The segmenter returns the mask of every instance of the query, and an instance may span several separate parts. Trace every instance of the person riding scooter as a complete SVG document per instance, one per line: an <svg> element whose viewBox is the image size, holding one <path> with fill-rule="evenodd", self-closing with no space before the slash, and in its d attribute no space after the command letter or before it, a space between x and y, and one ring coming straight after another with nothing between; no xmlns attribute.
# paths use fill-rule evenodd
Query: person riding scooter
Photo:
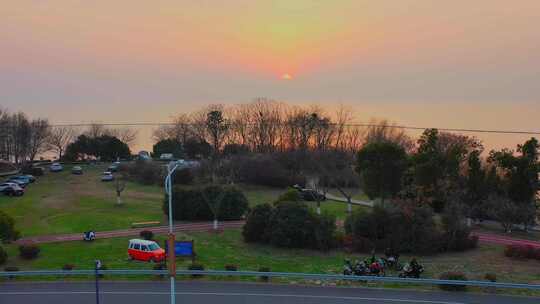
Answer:
<svg viewBox="0 0 540 304"><path fill-rule="evenodd" d="M95 232L93 231L88 231L83 233L83 240L86 241L94 241L95 239Z"/></svg>

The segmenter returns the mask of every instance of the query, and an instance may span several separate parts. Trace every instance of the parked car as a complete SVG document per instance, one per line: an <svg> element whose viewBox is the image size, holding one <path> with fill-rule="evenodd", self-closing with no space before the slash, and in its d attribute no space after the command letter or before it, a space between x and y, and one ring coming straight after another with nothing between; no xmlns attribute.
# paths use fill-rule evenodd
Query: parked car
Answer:
<svg viewBox="0 0 540 304"><path fill-rule="evenodd" d="M81 166L74 166L72 169L72 174L78 175L82 175L83 174L83 170Z"/></svg>
<svg viewBox="0 0 540 304"><path fill-rule="evenodd" d="M18 175L20 176L13 176L8 178L9 181L15 181L13 182L20 181L27 185L33 182L29 177L22 175Z"/></svg>
<svg viewBox="0 0 540 304"><path fill-rule="evenodd" d="M118 167L120 167L115 163L114 163L108 167L108 171L112 172L116 172L118 171Z"/></svg>
<svg viewBox="0 0 540 304"><path fill-rule="evenodd" d="M27 188L25 187L29 184L25 181L20 179L10 179L6 180L6 183L12 183L16 184L20 187L23 188Z"/></svg>
<svg viewBox="0 0 540 304"><path fill-rule="evenodd" d="M129 259L148 262L160 262L165 260L166 256L165 252L156 242L147 240L135 239L129 240L128 251L128 255Z"/></svg>
<svg viewBox="0 0 540 304"><path fill-rule="evenodd" d="M24 189L19 186L18 184L9 182L4 183L0 184L0 192L5 195L12 196L20 196L24 195Z"/></svg>
<svg viewBox="0 0 540 304"><path fill-rule="evenodd" d="M326 200L326 196L325 195L320 193L313 189L303 188L302 187L298 185L294 185L293 188L299 191L300 196L303 200L308 201L322 201Z"/></svg>
<svg viewBox="0 0 540 304"><path fill-rule="evenodd" d="M29 180L30 183L34 183L36 180L36 179L33 175L27 174L23 174L16 177L21 177Z"/></svg>
<svg viewBox="0 0 540 304"><path fill-rule="evenodd" d="M106 171L105 173L104 171L101 177L101 181L106 182L115 180L114 179L114 174L113 176L112 172Z"/></svg>
<svg viewBox="0 0 540 304"><path fill-rule="evenodd" d="M53 163L49 168L50 172L59 172L63 171L63 166L59 163Z"/></svg>

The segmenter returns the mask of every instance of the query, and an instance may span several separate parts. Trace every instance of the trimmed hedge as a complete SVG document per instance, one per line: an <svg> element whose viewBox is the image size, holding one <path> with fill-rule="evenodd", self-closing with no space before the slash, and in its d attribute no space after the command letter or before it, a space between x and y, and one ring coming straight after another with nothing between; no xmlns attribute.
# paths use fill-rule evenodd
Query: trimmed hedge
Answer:
<svg viewBox="0 0 540 304"><path fill-rule="evenodd" d="M540 248L536 248L532 246L528 245L509 245L505 248L504 255L507 257L519 259L535 259L540 260Z"/></svg>
<svg viewBox="0 0 540 304"><path fill-rule="evenodd" d="M207 186L205 187L181 188L175 187L173 191L173 218L176 220L214 220L214 215L210 207L203 196L203 192L207 193L207 197L215 197L220 193L225 192L219 207L218 216L218 220L237 220L242 218L248 210L249 206L248 201L242 191L235 187L231 186L221 187L223 186ZM163 211L168 216L168 199L166 198L163 205Z"/></svg>

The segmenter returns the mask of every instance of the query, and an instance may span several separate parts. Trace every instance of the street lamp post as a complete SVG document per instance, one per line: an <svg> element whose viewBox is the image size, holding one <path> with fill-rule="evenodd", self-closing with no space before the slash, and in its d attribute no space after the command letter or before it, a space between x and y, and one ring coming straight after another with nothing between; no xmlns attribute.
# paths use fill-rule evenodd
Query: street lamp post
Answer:
<svg viewBox="0 0 540 304"><path fill-rule="evenodd" d="M175 278L176 272L175 247L175 236L173 232L173 227L172 204L172 175L177 168L178 168L178 164L176 164L171 168L171 164L167 165L168 172L167 176L165 180L165 189L168 196L168 207L169 227L168 250L168 258L170 281L170 303L175 304Z"/></svg>

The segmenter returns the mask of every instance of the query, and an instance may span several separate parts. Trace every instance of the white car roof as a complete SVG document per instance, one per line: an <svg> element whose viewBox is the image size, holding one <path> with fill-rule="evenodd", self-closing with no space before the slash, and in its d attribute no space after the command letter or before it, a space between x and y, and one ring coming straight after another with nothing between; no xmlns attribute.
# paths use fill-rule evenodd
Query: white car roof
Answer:
<svg viewBox="0 0 540 304"><path fill-rule="evenodd" d="M131 243L136 243L144 245L147 245L156 244L156 242L147 240L137 239L132 239L128 242Z"/></svg>
<svg viewBox="0 0 540 304"><path fill-rule="evenodd" d="M103 171L103 175L111 175L113 174L109 171L105 171L104 173Z"/></svg>

